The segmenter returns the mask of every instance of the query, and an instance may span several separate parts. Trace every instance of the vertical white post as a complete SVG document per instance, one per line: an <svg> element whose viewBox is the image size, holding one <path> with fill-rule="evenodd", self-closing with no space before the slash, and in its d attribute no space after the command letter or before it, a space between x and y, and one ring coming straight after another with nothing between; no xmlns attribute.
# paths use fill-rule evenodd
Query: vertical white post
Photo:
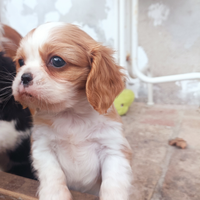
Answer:
<svg viewBox="0 0 200 200"><path fill-rule="evenodd" d="M149 106L154 105L153 98L153 84L151 83L147 83L148 91L148 102L147 103ZM150 78L151 76L151 74L148 70L147 74Z"/></svg>
<svg viewBox="0 0 200 200"><path fill-rule="evenodd" d="M132 9L130 10L132 10L132 14L131 19L132 20L131 27L132 28L131 31L131 35L132 37L131 42L132 50L131 54L132 68L134 67L132 66L137 66L137 61L138 45L138 29L137 31L138 23L138 0L132 0L132 6L131 4ZM134 77L133 70L129 70L129 73L131 77Z"/></svg>
<svg viewBox="0 0 200 200"><path fill-rule="evenodd" d="M138 11L139 13L138 6L138 0L132 0L132 34L131 32L132 38L132 68L137 69L138 65ZM153 87L152 83L148 83L147 85L148 89L148 100L147 104L149 105L153 105ZM133 70L129 70L129 72L130 76L134 77ZM151 75L150 73L147 75ZM134 73L138 74L135 72L134 72Z"/></svg>
<svg viewBox="0 0 200 200"><path fill-rule="evenodd" d="M126 58L125 41L125 0L119 0L119 65L125 68L126 70Z"/></svg>

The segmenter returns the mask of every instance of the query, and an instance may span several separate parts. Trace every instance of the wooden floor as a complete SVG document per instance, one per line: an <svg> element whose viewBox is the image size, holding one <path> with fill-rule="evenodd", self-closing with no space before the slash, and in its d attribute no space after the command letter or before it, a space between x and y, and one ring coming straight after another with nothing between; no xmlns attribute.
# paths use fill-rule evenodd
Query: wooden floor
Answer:
<svg viewBox="0 0 200 200"><path fill-rule="evenodd" d="M37 200L36 193L38 186L39 185L37 181L32 180L9 174L8 173L0 172L0 200ZM72 197L73 195L73 200L98 200L98 197L92 195L80 193L79 192L71 191Z"/></svg>

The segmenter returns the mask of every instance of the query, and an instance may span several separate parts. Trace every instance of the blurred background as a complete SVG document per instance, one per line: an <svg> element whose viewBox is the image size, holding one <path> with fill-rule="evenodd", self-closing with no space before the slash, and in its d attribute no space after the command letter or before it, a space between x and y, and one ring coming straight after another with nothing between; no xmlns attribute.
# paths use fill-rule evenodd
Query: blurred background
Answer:
<svg viewBox="0 0 200 200"><path fill-rule="evenodd" d="M199 24L200 14L200 1L198 0L139 0L138 23L138 68L142 70L146 67L150 70L152 76L163 76L183 73L196 72L200 71L200 28ZM131 49L132 35L131 33L133 12L131 9L131 0L51 0L0 0L1 22L9 25L14 28L23 36L32 29L39 25L49 21L64 21L69 23L73 23L78 25L96 40L115 49L116 51L115 58L119 64L122 58L120 52L120 44L124 44L123 55L129 60L123 65L131 65ZM153 84L154 100L155 103L168 104L181 104L200 105L199 98L200 84L198 80L186 80L167 83ZM136 101L143 102L147 102L147 84L142 82L135 77L134 81L127 80L127 87L135 92ZM122 1L124 5L123 12L121 10L121 5ZM121 17L125 21L121 24ZM125 35L120 34L122 29Z"/></svg>

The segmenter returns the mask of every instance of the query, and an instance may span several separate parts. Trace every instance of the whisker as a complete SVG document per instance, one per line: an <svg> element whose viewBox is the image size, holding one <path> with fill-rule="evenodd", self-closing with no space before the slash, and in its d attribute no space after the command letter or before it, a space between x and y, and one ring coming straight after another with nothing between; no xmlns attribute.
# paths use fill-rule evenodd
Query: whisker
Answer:
<svg viewBox="0 0 200 200"><path fill-rule="evenodd" d="M11 99L12 95L8 98L9 99L4 100L4 103L2 109L3 110L7 104L10 99Z"/></svg>
<svg viewBox="0 0 200 200"><path fill-rule="evenodd" d="M12 88L8 89L3 93L1 94L0 95L3 95L13 90L10 89ZM3 87L2 91L4 89Z"/></svg>
<svg viewBox="0 0 200 200"><path fill-rule="evenodd" d="M9 95L13 95L12 94L11 92L8 92L0 95L0 100L2 98L6 98L8 94Z"/></svg>
<svg viewBox="0 0 200 200"><path fill-rule="evenodd" d="M6 74L9 75L14 78L13 74L10 72L9 72L7 68L3 66L3 68L6 70L2 72L4 73L8 73ZM14 71L13 73L15 73Z"/></svg>
<svg viewBox="0 0 200 200"><path fill-rule="evenodd" d="M0 98L1 101L4 101L13 96L12 95L11 93L10 95L3 98L4 97Z"/></svg>
<svg viewBox="0 0 200 200"><path fill-rule="evenodd" d="M7 101L9 101L12 96L13 95L10 95L4 98L0 98L0 102L5 103Z"/></svg>
<svg viewBox="0 0 200 200"><path fill-rule="evenodd" d="M4 81L0 81L0 83L11 84L13 82L9 81L11 82Z"/></svg>
<svg viewBox="0 0 200 200"><path fill-rule="evenodd" d="M8 83L12 83L14 80L14 78L10 77L6 76L8 75L3 75L1 76L0 77L0 81L7 81Z"/></svg>
<svg viewBox="0 0 200 200"><path fill-rule="evenodd" d="M1 89L0 90L1 91L5 90L9 88L10 88L11 90L12 86L9 86L5 87Z"/></svg>
<svg viewBox="0 0 200 200"><path fill-rule="evenodd" d="M14 72L9 72L6 67L2 66L5 70L6 68L6 71L1 71L1 73L12 74L10 75L15 74L16 74L15 70Z"/></svg>
<svg viewBox="0 0 200 200"><path fill-rule="evenodd" d="M13 78L15 77L16 73L6 72L1 73L3 74Z"/></svg>

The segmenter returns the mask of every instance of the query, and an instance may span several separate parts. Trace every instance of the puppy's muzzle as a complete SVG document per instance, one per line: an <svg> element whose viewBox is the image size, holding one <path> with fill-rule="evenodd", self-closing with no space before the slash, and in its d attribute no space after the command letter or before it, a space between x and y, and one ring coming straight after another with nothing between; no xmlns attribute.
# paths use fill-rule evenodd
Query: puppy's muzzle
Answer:
<svg viewBox="0 0 200 200"><path fill-rule="evenodd" d="M25 88L26 87L27 87L31 85L32 83L33 77L31 73L24 73L21 77L21 82Z"/></svg>

